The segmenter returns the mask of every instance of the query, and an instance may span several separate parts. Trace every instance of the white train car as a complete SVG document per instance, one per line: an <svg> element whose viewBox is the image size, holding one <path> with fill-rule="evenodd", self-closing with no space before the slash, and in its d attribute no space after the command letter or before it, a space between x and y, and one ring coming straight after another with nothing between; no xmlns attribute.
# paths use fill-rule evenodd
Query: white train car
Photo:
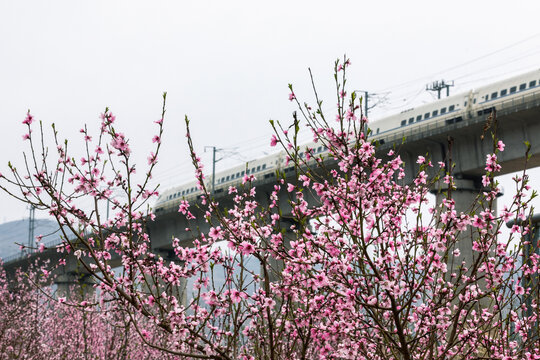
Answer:
<svg viewBox="0 0 540 360"><path fill-rule="evenodd" d="M476 115L489 114L491 110L504 102L540 91L540 69L539 69L488 85L468 92L455 95L424 105L404 111L400 113L374 121L371 126L375 138L384 140L385 135L401 130L421 126L418 124L432 123L451 124Z"/></svg>
<svg viewBox="0 0 540 360"><path fill-rule="evenodd" d="M254 160L216 174L215 189L216 194L221 193L233 185L239 185L246 174L252 174L259 178L268 178L274 174L276 170L280 167L280 164L283 160L281 153ZM162 208L176 205L183 199L190 200L195 198L201 194L196 182L194 181L167 190L161 193L155 205L155 212L159 212ZM211 191L212 177L207 175L205 184L210 192Z"/></svg>
<svg viewBox="0 0 540 360"><path fill-rule="evenodd" d="M275 176L276 170L280 170L286 173L294 170L294 166L286 163L286 155L283 151L278 153L271 155L245 163L221 172L216 173L215 190L215 194L219 194L225 191L231 186L237 186L241 184L244 176L252 174L258 179L267 179ZM195 199L202 193L198 188L197 183L194 181L167 190L161 193L154 206L156 214L163 210L162 209L178 205L181 199L191 200ZM308 147L313 149L313 155L319 155L326 152L327 148L322 145L314 143L302 145L300 149ZM208 191L211 191L212 176L207 176L205 183ZM304 151L301 150L298 155L303 158L305 157Z"/></svg>
<svg viewBox="0 0 540 360"><path fill-rule="evenodd" d="M455 95L424 105L404 111L398 114L373 121L370 125L374 138L383 143L390 135L427 124L436 124L442 126L460 122L471 117L490 113L492 109L510 100L540 93L540 69L484 86L468 92ZM240 184L245 174L253 174L259 179L271 178L278 169L285 172L290 171L295 168L286 165L284 151L276 154L257 159L216 174L215 189L216 194L222 193L230 186ZM164 191L159 197L155 205L156 214L166 208L177 206L181 199L192 200L201 194L195 182L190 182ZM302 146L313 147L315 155L323 154L328 149L318 144L313 143ZM209 176L206 183L210 191L212 181L211 176ZM303 156L303 151L298 155Z"/></svg>

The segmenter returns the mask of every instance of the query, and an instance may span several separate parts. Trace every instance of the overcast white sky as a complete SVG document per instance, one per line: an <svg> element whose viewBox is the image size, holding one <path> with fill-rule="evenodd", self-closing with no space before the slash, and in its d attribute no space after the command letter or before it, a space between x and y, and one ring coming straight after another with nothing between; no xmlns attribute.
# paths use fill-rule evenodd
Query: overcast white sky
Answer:
<svg viewBox="0 0 540 360"><path fill-rule="evenodd" d="M191 117L195 144L200 151L206 144L235 150L239 153L218 165L222 167L269 152L270 119L289 121L293 106L288 100L287 83L294 83L299 99L311 100L307 68L311 67L329 112L333 110L332 66L335 59L346 53L352 61L349 82L351 88L372 91L374 101L384 96L387 100L372 111L372 119L432 100L432 95L422 91L427 83L437 79L455 80L454 93L522 72L540 67L540 30L537 19L540 9L539 1L369 1L274 1L268 2L246 1L0 1L0 144L0 171L6 173L8 160L21 165L24 128L21 124L27 109L47 124L55 122L63 135L70 138L72 147L80 144L78 130L86 123L96 126L99 115L107 105L117 116L119 127L130 137L137 161L145 164L154 131L153 121L159 117L162 91L169 92L163 151L155 178L166 188L189 180L191 172L183 128L184 113ZM27 207L0 193L0 223L28 217Z"/></svg>

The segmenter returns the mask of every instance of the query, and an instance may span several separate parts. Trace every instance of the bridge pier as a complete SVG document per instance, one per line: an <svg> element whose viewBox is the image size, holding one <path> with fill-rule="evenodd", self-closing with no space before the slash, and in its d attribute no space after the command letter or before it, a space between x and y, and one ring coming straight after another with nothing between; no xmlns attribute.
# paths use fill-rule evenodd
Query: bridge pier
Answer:
<svg viewBox="0 0 540 360"><path fill-rule="evenodd" d="M530 226L530 230L522 239L522 255L523 263L532 268L533 266L533 261L531 261L531 257L540 255L540 213L537 213L523 221L515 222L515 220L508 222L507 225L510 229L513 225L518 225L521 227ZM521 280L521 284L525 289L529 288L531 289L530 293L526 293L522 295L526 309L524 313L525 316L531 316L537 312L537 308L533 306L533 301L540 298L540 290L539 286L540 280L538 273L523 274ZM536 322L535 327L538 331L538 322Z"/></svg>
<svg viewBox="0 0 540 360"><path fill-rule="evenodd" d="M81 299L90 297L94 295L94 280L91 275L75 271L66 271L57 275L53 283L58 287L56 291L57 297L64 297L73 300Z"/></svg>
<svg viewBox="0 0 540 360"><path fill-rule="evenodd" d="M267 270L268 275L266 278L264 269L261 263L261 271L260 269L261 277L265 281L270 283L279 281L281 278L281 274L285 266L283 260L277 259L271 256L267 257ZM286 249L290 249L290 242L297 239L297 235L292 227L296 227L298 223L291 218L282 218L281 220L283 240L283 247Z"/></svg>
<svg viewBox="0 0 540 360"><path fill-rule="evenodd" d="M478 195L485 189L482 185L480 177L471 179L454 179L456 189L452 189L451 196L455 203L455 208L456 213L470 213L473 208L478 209L483 209L489 204L485 203L477 203L479 199ZM454 248L449 249L448 268L449 274L458 271L464 261L466 268L470 268L478 260L479 253L473 250L473 237L470 231L461 231L458 236L455 243ZM443 183L440 188L432 191L436 197L436 203L438 207L447 197L448 185ZM492 207L495 216L497 212L497 200L495 200ZM459 258L454 256L453 252L457 248L460 252ZM502 195L501 192L498 196Z"/></svg>
<svg viewBox="0 0 540 360"><path fill-rule="evenodd" d="M152 296L159 296L164 292L169 296L174 296L177 300L179 306L187 306L187 278L181 278L178 285L172 285L168 282L166 282L160 277L157 282L148 276L145 276L145 291L154 295ZM184 267L184 261L179 260L172 251L163 251L154 249L153 253L162 257L164 266L170 267L174 263L181 267Z"/></svg>

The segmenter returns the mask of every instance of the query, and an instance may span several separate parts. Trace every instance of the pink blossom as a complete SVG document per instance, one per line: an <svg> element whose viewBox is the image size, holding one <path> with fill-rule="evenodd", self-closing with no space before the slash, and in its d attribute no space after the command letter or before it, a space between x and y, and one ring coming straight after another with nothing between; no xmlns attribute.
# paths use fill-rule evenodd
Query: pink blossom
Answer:
<svg viewBox="0 0 540 360"><path fill-rule="evenodd" d="M28 112L25 118L22 123L27 125L31 125L34 119L34 117L29 113L31 112Z"/></svg>
<svg viewBox="0 0 540 360"><path fill-rule="evenodd" d="M276 136L277 135L272 135L270 145L271 146L273 147L277 145L278 140Z"/></svg>
<svg viewBox="0 0 540 360"><path fill-rule="evenodd" d="M255 180L255 176L251 174L247 174L243 176L242 184L247 184L245 183L251 182Z"/></svg>
<svg viewBox="0 0 540 360"><path fill-rule="evenodd" d="M244 294L236 289L234 289L230 292L231 300L235 303L239 303L242 299Z"/></svg>
<svg viewBox="0 0 540 360"><path fill-rule="evenodd" d="M485 170L489 171L490 172L496 172L500 171L501 167L497 162L497 158L496 154L488 154L486 157L486 165Z"/></svg>
<svg viewBox="0 0 540 360"><path fill-rule="evenodd" d="M357 119L357 118L354 113L351 109L348 109L345 115L345 119L348 121L356 121Z"/></svg>
<svg viewBox="0 0 540 360"><path fill-rule="evenodd" d="M148 165L153 165L157 163L157 157L155 153L151 152L149 157L148 158Z"/></svg>
<svg viewBox="0 0 540 360"><path fill-rule="evenodd" d="M185 215L187 212L189 208L189 203L185 200L181 200L180 206L178 211L183 214Z"/></svg>
<svg viewBox="0 0 540 360"><path fill-rule="evenodd" d="M111 142L112 147L126 154L128 156L130 152L128 144L123 134L121 133L116 133L112 141Z"/></svg>
<svg viewBox="0 0 540 360"><path fill-rule="evenodd" d="M246 241L243 241L238 248L243 255L249 255L255 252L255 247L250 243Z"/></svg>
<svg viewBox="0 0 540 360"><path fill-rule="evenodd" d="M219 227L212 227L209 232L209 235L212 239L217 241L218 240L222 237L222 234L221 227L217 226Z"/></svg>

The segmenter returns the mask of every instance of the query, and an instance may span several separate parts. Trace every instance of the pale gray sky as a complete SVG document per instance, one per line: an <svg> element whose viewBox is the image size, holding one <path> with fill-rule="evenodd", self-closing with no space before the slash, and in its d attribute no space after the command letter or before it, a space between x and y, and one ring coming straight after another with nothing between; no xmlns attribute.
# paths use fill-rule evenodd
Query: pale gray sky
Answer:
<svg viewBox="0 0 540 360"><path fill-rule="evenodd" d="M390 1L275 1L269 2L241 1L11 1L0 1L0 143L0 171L6 173L8 159L19 165L24 145L21 136L25 130L21 123L28 109L47 124L54 122L75 147L83 123L97 126L99 113L108 105L117 116L119 126L131 139L139 163L145 164L155 120L159 117L162 91L169 92L163 151L155 178L167 187L189 180L191 174L183 125L184 113L191 117L196 146L200 151L206 145L237 149L245 160L269 151L269 118L289 121L293 106L288 100L287 83L294 83L298 98L312 100L307 68L311 66L328 110L333 111L332 64L346 52L352 62L349 80L350 87L387 95L387 102L372 111L373 119L432 99L432 95L423 92L426 83L443 78L456 81L455 93L540 66L540 31L537 20L540 9L538 1ZM0 194L0 223L29 216L26 207ZM221 163L222 167L239 160L239 156Z"/></svg>

